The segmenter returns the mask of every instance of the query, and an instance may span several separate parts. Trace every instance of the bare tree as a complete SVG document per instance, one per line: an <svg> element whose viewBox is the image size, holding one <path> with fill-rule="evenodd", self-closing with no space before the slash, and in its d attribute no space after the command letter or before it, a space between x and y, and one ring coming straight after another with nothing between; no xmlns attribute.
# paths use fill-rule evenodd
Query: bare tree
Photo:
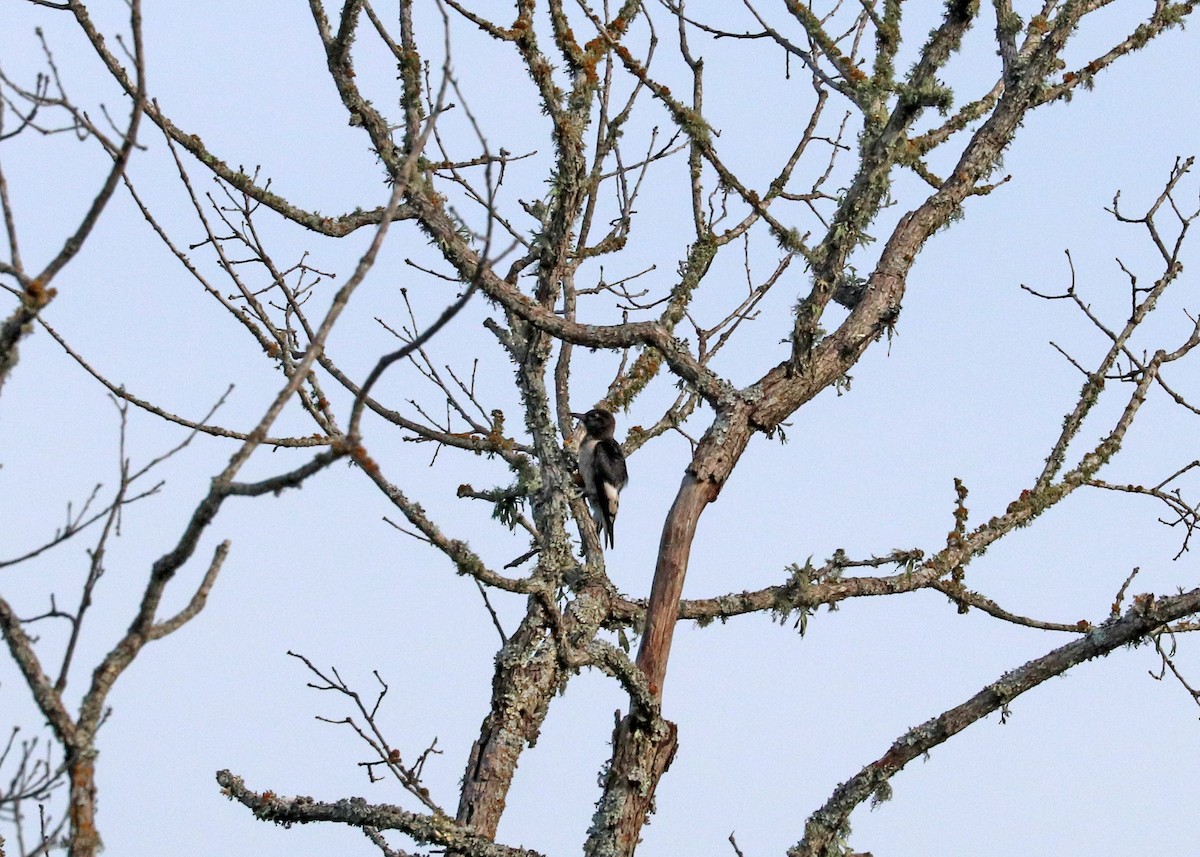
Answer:
<svg viewBox="0 0 1200 857"><path fill-rule="evenodd" d="M457 807L438 804L421 777L436 744L407 762L376 719L389 686L367 695L301 654L317 688L345 696L354 712L343 720L370 746L369 777L392 776L414 801L413 808L355 800L321 801L254 789L229 770L216 775L222 790L262 819L280 823L333 822L357 828L385 855L404 854L408 842L471 855L534 854L495 841L522 753L536 741L556 696L585 668L601 672L627 692L583 851L590 855L632 855L679 742L662 703L676 624L757 613L804 623L814 611L849 599L931 590L1003 622L1064 635L1067 641L995 678L983 690L901 735L797 824L791 855L850 854L848 817L859 805L888 798L891 778L911 761L1056 675L1120 647L1149 641L1184 691L1200 699L1174 658L1176 635L1196 628L1200 589L1131 596L1129 575L1108 615L1066 622L1020 615L965 585L965 568L998 541L1084 489L1154 498L1188 550L1198 512L1181 487L1196 462L1132 483L1104 478L1148 397L1200 414L1167 376L1200 342L1200 323L1167 335L1145 322L1181 273L1185 237L1197 213L1184 198L1192 160L1178 160L1150 206L1134 212L1113 199L1112 216L1143 233L1157 257L1150 276L1129 269L1126 317L1101 314L1072 276L1065 288L1029 287L1035 297L1069 303L1106 344L1097 355L1065 354L1083 381L1036 478L986 521L971 522L960 480L945 543L793 564L775 586L683 600L696 531L756 436L781 437L798 411L827 389L844 390L860 357L898 331L911 269L929 239L1006 182L1001 158L1026 120L1092 87L1109 66L1189 19L1196 3L1157 1L1128 33L1079 60L1079 43L1106 2L1046 2L1019 13L1010 1L945 3L932 26L901 0L685 8L682 0L605 5L519 2L511 19L457 0L379 8L369 0L308 4L330 79L352 127L364 134L391 195L334 218L280 195L258 171L235 168L194 129L176 124L146 81L140 3L131 0L127 40L107 37L80 0L30 1L74 22L130 106L126 126L107 132L68 97L47 47L47 73L29 84L3 75L4 139L64 128L101 147L113 160L90 209L45 265L30 264L20 253L17 213L0 178L9 252L0 269L17 304L0 330L0 382L20 369L16 344L40 326L114 397L121 420L135 407L188 430L178 446L137 466L121 447L116 493L94 495L47 541L0 563L18 566L87 531L97 533L77 605L25 618L0 599L0 629L62 757L42 762L30 742L0 758L16 770L0 801L19 832L22 855L47 851L59 835L53 819L27 835L25 805L44 801L59 780L68 783L66 835L71 855L96 854L94 758L110 690L146 644L174 632L201 612L230 548L221 541L181 611L164 616L161 599L231 496L259 496L298 486L343 458L396 509L398 527L427 544L478 585L500 637L490 703L464 768ZM162 244L261 350L279 382L248 430L182 416L116 383L43 321L55 277L74 257L121 184ZM629 429L622 448L635 475L640 451L676 431L689 439L691 456L664 522L647 601L619 593L606 571L603 545L578 484L576 412L595 405L619 413L645 401L657 408L653 422ZM150 568L128 629L96 664L75 710L64 695L81 629L105 569L105 544L126 506L158 491L148 478L162 462L198 438L233 448L173 544ZM415 498L420 483L386 444L396 434L438 454L484 456L507 467L506 485L457 488L460 499L485 503L521 553L503 566L471 546L455 520L434 521ZM382 321L400 342L361 373L338 362L326 343L389 238L434 249L408 257L407 291L433 295L441 308L428 324L410 304L407 319ZM803 95L757 108L764 127L786 115L797 130L781 158L744 159L723 145L726 120L706 103L706 77L766 57L773 73L804 79ZM488 390L432 355L433 337L477 294L489 340L478 351L506 356L514 368L513 390ZM549 151L509 151L504 128L455 73L468 42L472 56L515 74L509 91L550 137ZM193 209L196 235L176 238L129 168L149 124L170 153ZM307 257L283 264L270 238L288 227L322 241L370 230L373 238L334 294L320 288L333 276ZM309 451L301 462L264 479L238 481L255 452L264 447ZM397 404L376 383L397 363L435 392L436 408L406 391ZM648 193L670 199L687 231L657 230L638 215ZM602 396L591 398L587 359L596 350L618 355ZM365 73L359 57L383 50L399 71L398 89ZM60 651L31 637L29 625L56 620L70 629ZM507 632L491 600L514 595L525 605L517 629ZM964 57L990 76L968 75L950 87ZM782 318L775 298L792 286L793 313ZM200 194L193 173L213 178L215 191ZM736 377L724 361L740 347ZM772 258L765 277L750 261ZM636 658L622 643L639 636ZM289 428L272 434L286 409ZM380 108L382 90L399 106Z"/></svg>

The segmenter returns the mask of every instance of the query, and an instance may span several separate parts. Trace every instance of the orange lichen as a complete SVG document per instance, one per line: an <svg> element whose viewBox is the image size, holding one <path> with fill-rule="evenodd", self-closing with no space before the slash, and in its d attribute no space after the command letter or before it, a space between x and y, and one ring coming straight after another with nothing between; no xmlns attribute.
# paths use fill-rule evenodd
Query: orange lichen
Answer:
<svg viewBox="0 0 1200 857"><path fill-rule="evenodd" d="M47 288L41 278L34 278L24 290L24 295L26 303L35 309L40 309L44 307L56 296L57 292L55 288Z"/></svg>
<svg viewBox="0 0 1200 857"><path fill-rule="evenodd" d="M379 466L368 454L364 446L357 444L349 449L349 455L364 471L370 475L377 475L380 470Z"/></svg>

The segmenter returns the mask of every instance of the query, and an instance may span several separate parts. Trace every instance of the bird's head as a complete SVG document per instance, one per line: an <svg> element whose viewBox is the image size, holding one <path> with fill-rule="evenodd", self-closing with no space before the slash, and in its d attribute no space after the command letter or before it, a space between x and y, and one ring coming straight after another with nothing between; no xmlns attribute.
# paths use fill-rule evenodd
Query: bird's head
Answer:
<svg viewBox="0 0 1200 857"><path fill-rule="evenodd" d="M589 435L598 438L611 438L615 430L616 422L612 412L602 408L594 408L583 414L573 412L572 416L581 421Z"/></svg>

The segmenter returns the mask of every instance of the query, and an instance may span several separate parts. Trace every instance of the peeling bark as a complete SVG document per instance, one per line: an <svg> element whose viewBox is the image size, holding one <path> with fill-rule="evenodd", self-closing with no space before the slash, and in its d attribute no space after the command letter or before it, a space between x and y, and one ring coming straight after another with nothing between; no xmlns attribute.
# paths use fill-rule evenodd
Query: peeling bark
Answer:
<svg viewBox="0 0 1200 857"><path fill-rule="evenodd" d="M563 678L554 644L539 624L528 617L517 633L497 655L491 707L481 726L480 735L473 746L464 775L457 820L482 836L493 838L506 805L507 796L521 754L526 747L535 744L546 715L550 700L561 685Z"/></svg>
<svg viewBox="0 0 1200 857"><path fill-rule="evenodd" d="M583 852L591 857L614 857L633 853L640 840L641 830L653 808L656 785L672 763L677 747L677 729L675 724L660 719L648 722L632 714L622 719L615 729L613 738L614 752L610 765L604 776L603 790Z"/></svg>
<svg viewBox="0 0 1200 857"><path fill-rule="evenodd" d="M70 795L69 814L71 835L68 850L69 857L95 857L103 847L96 824L96 791L94 762L97 754L91 747L68 752L67 765L70 782Z"/></svg>

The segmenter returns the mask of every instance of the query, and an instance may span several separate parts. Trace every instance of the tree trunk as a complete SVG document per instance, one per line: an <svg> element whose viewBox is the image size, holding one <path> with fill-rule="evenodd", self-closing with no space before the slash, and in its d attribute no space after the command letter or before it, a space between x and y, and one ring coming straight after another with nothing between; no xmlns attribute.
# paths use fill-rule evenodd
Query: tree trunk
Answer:
<svg viewBox="0 0 1200 857"><path fill-rule="evenodd" d="M493 838L506 805L506 799L520 756L526 745L535 743L547 713L549 702L561 683L562 676L555 648L547 639L540 623L528 615L521 628L499 652L493 682L493 696L491 708L481 727L480 734L472 749L464 775L457 820L485 838Z"/></svg>
<svg viewBox="0 0 1200 857"><path fill-rule="evenodd" d="M677 730L674 724L661 719L648 723L635 713L624 717L614 731L612 760L603 783L603 795L598 804L584 852L589 857L626 857L633 854L640 839L640 832L653 808L656 786L673 759L677 746Z"/></svg>
<svg viewBox="0 0 1200 857"><path fill-rule="evenodd" d="M96 754L92 748L88 747L81 750L73 750L68 753L67 765L70 782L70 805L69 812L70 828L69 857L96 857L102 846L95 821L96 803L95 771L94 766Z"/></svg>
<svg viewBox="0 0 1200 857"><path fill-rule="evenodd" d="M690 469L685 475L675 500L665 522L659 548L657 566L653 581L637 663L645 675L651 691L660 702L678 609L690 557L690 549L702 511L716 496L716 487L710 482L700 482Z"/></svg>

